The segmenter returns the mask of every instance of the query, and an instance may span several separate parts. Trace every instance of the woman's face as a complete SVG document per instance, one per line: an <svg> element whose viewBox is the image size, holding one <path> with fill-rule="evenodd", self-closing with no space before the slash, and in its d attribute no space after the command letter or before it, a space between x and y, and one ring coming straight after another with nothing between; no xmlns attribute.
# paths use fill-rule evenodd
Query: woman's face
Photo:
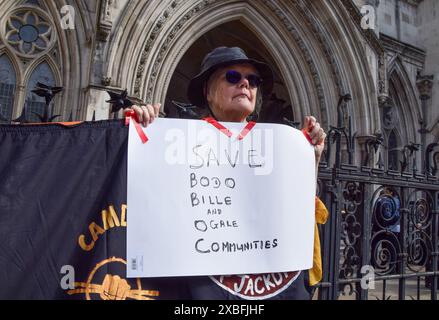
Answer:
<svg viewBox="0 0 439 320"><path fill-rule="evenodd" d="M254 111L256 103L257 87L252 87L246 77L249 75L258 75L256 68L250 64L239 64L222 68L216 71L210 78L207 84L207 100L213 112L218 119L222 121L238 122L242 122ZM228 82L225 74L229 71L236 71L242 75L241 79L235 84Z"/></svg>

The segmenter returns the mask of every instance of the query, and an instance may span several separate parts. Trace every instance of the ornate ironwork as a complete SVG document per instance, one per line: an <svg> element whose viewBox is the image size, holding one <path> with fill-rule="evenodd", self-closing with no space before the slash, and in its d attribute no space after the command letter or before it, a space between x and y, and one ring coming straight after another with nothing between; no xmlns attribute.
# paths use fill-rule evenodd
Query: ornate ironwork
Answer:
<svg viewBox="0 0 439 320"><path fill-rule="evenodd" d="M371 264L375 269L376 275L385 275L394 274L397 270L397 265L401 252L401 248L397 236L393 233L386 230L381 230L374 234L372 238L371 245Z"/></svg>
<svg viewBox="0 0 439 320"><path fill-rule="evenodd" d="M344 183L344 188L341 190L342 194L341 202L342 206L341 215L341 232L340 255L340 265L339 278L344 280L358 277L361 267L361 241L362 231L360 217L360 212L363 201L362 185L355 182L349 182ZM357 288L344 283L339 288L341 294L345 296L357 293ZM347 287L350 290L346 291Z"/></svg>
<svg viewBox="0 0 439 320"><path fill-rule="evenodd" d="M32 112L39 118L40 122L46 123L51 122L61 115L53 115L54 106L52 102L55 96L63 91L63 87L51 86L45 84L37 81L35 88L31 92L45 99L45 105L43 114ZM22 109L21 115L17 118L12 120L11 123L20 123L22 124L31 122L27 118L27 114L26 105Z"/></svg>
<svg viewBox="0 0 439 320"><path fill-rule="evenodd" d="M200 114L196 112L197 108L197 107L191 104L184 103L175 101L172 101L172 104L176 107L177 113L179 118L184 119L198 119L200 118Z"/></svg>
<svg viewBox="0 0 439 320"><path fill-rule="evenodd" d="M411 297L437 299L439 260L435 248L439 248L438 230L439 226L438 216L439 200L439 179L433 175L438 165L432 165L433 152L437 146L433 144L428 148L430 161L428 167L429 175L416 175L416 157L419 145L412 143L404 147L403 172L385 171L378 163L371 167L362 166L371 162L364 157L360 166L340 163L341 153L341 137L349 137L346 127L332 127L327 146L327 163L322 163L319 170L318 191L330 212L330 222L322 228L322 241L324 268L324 281L319 286L319 299L344 299L348 298L361 299L405 299ZM361 271L364 266L373 266L377 283L382 284L376 289L362 288L361 283L363 275ZM376 151L383 142L380 135L362 137L369 157ZM335 153L335 162L329 163L330 148L334 143L338 143ZM413 164L414 174L404 174L410 164ZM413 284L417 291L413 293Z"/></svg>
<svg viewBox="0 0 439 320"><path fill-rule="evenodd" d="M49 110L51 102L56 95L60 93L63 89L63 87L50 86L40 82L37 82L36 87L31 91L38 96L45 98L45 106L43 116L37 113L33 113L40 119L40 121L45 123L47 122L51 122L55 119L61 115L53 115L53 104L51 110Z"/></svg>
<svg viewBox="0 0 439 320"><path fill-rule="evenodd" d="M117 114L121 109L130 107L134 105L134 103L128 96L128 94L126 88L123 92L119 93L111 91L107 91L107 92L110 96L110 100L106 100L106 102L111 104L111 113L114 113L116 118L117 118Z"/></svg>

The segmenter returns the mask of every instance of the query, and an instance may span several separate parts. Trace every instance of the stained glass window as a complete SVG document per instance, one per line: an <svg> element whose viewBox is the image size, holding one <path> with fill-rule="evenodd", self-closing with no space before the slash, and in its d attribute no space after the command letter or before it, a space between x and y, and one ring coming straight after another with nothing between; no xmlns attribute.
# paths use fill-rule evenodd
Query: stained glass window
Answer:
<svg viewBox="0 0 439 320"><path fill-rule="evenodd" d="M53 73L49 65L45 62L39 65L33 72L27 85L27 90L25 106L26 110L26 117L28 121L35 122L41 122L40 118L37 116L38 114L42 116L44 115L46 103L44 97L37 96L36 94L31 92L36 87L37 81L50 86L55 86L55 81Z"/></svg>
<svg viewBox="0 0 439 320"><path fill-rule="evenodd" d="M0 123L10 122L13 110L16 81L16 76L14 68L11 62L7 56L4 53L0 58Z"/></svg>

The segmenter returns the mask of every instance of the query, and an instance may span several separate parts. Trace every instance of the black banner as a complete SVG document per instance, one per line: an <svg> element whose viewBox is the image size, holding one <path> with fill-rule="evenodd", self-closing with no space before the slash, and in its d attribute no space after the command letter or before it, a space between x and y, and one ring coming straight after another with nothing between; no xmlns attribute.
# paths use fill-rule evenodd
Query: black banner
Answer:
<svg viewBox="0 0 439 320"><path fill-rule="evenodd" d="M132 261L126 261L127 191L127 157L128 127L120 120L111 120L68 126L59 124L39 125L0 125L0 299L76 299L99 300L148 300L193 299L197 300L310 299L312 293L308 285L308 272L233 276L148 279L126 279L126 265ZM165 202L167 195L160 195Z"/></svg>
<svg viewBox="0 0 439 320"><path fill-rule="evenodd" d="M0 299L147 299L172 298L176 293L175 289L167 290L167 282L175 286L175 281L161 281L149 279L126 279L126 222L127 218L126 197L128 128L120 120L85 123L72 127L57 125L0 126Z"/></svg>

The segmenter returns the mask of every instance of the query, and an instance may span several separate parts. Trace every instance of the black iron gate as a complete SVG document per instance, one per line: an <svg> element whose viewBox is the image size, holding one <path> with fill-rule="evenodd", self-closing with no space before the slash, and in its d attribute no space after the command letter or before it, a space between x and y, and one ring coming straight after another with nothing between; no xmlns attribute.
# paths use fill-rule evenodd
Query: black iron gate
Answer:
<svg viewBox="0 0 439 320"><path fill-rule="evenodd" d="M428 147L422 174L417 173L415 153L411 153L413 166L407 171L409 159L405 158L400 171L385 170L379 166L376 168L341 164L341 139L349 140L349 134L343 134L343 129L331 128L327 143L336 145L333 165L328 165L330 156L320 167L318 184L319 194L330 212L330 219L320 230L322 244L323 280L318 286L318 299L429 299L436 300L438 283L438 236L439 184L434 167L430 167L431 151L438 144L433 144ZM351 151L347 143L347 154ZM346 157L352 163L352 157ZM327 150L329 156L331 146Z"/></svg>

